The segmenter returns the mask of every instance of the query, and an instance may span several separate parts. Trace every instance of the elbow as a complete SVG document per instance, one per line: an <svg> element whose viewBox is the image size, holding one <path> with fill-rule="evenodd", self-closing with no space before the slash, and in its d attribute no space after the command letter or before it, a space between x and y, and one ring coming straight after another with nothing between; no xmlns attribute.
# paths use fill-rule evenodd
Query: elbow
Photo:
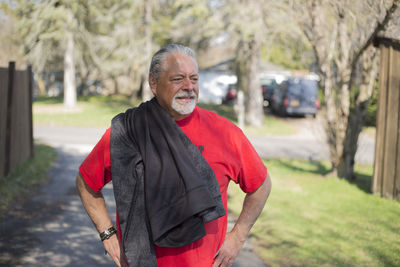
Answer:
<svg viewBox="0 0 400 267"><path fill-rule="evenodd" d="M272 182L270 177L268 173L267 176L267 177L265 181L265 188L267 199L271 191L272 187Z"/></svg>
<svg viewBox="0 0 400 267"><path fill-rule="evenodd" d="M79 172L76 178L76 187L78 194L81 198L89 194L93 196L94 197L102 197L102 193L100 192L95 192L86 182L80 173Z"/></svg>
<svg viewBox="0 0 400 267"><path fill-rule="evenodd" d="M272 187L272 182L270 177L268 173L267 176L267 182L269 189L270 191Z"/></svg>
<svg viewBox="0 0 400 267"><path fill-rule="evenodd" d="M82 185L83 180L82 182L83 179L80 173L79 172L76 178L75 185L79 195L81 194L82 187L83 183Z"/></svg>

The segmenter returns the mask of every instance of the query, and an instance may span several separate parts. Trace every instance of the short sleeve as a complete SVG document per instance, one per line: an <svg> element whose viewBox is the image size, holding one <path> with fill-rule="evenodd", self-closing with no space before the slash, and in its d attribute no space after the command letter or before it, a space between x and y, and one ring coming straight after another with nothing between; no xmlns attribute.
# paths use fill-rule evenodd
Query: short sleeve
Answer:
<svg viewBox="0 0 400 267"><path fill-rule="evenodd" d="M105 132L102 137L93 149L85 159L79 167L79 171L82 176L89 187L96 192L100 192L103 187L109 182L111 181L111 172L110 149L110 127Z"/></svg>
<svg viewBox="0 0 400 267"><path fill-rule="evenodd" d="M242 190L246 193L250 193L256 190L265 180L267 176L267 169L256 151L253 146L246 137L240 129L239 131L235 131L235 135L233 137L233 141L235 148L235 153L240 165L239 171L237 177L232 179L234 182L239 184Z"/></svg>

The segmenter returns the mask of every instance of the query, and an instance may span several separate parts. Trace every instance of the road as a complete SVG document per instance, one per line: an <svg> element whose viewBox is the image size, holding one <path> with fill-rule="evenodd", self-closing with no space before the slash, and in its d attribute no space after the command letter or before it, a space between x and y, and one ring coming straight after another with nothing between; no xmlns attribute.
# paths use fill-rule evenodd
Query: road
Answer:
<svg viewBox="0 0 400 267"><path fill-rule="evenodd" d="M282 135L278 136L248 136L255 148L262 158L296 158L312 160L329 160L329 149L326 140L327 140L323 126L323 120L320 116L315 119L311 118L281 118L296 127L299 131L295 134L286 136ZM367 164L373 163L374 159L375 142L374 138L364 133L359 136L357 152L355 156L355 161L360 163Z"/></svg>
<svg viewBox="0 0 400 267"><path fill-rule="evenodd" d="M102 245L98 238L97 234L82 206L75 188L74 181L79 165L104 132L105 128L34 126L34 132L35 140L47 143L55 147L58 153L58 157L49 173L51 180L49 184L42 187L40 191L27 201L21 203L12 209L7 220L0 222L0 266L71 266L75 267L102 266L114 266L109 257L104 255ZM275 157L303 158L308 159L328 159L328 151L323 134L315 122L306 119L293 122L299 124L300 131L294 136L281 136L253 137L249 138L261 156L266 158ZM265 266L252 251L251 243L247 242L233 267L260 267ZM361 162L372 162L374 143L369 137L362 137L356 159ZM111 183L105 187L103 191L110 214L114 215L115 205ZM230 225L234 224L231 219Z"/></svg>
<svg viewBox="0 0 400 267"><path fill-rule="evenodd" d="M329 160L329 151L324 130L323 131L321 118L314 119L310 118L287 118L288 122L294 125L298 130L297 134L285 136L249 136L250 140L262 158L297 158L315 160ZM66 144L70 147L74 147L81 150L90 150L104 132L105 128L64 127L37 126L34 129L35 136L38 140L42 140L52 145ZM369 136L361 134L359 140L357 153L355 158L356 162L365 163L373 163L375 140Z"/></svg>
<svg viewBox="0 0 400 267"><path fill-rule="evenodd" d="M0 266L53 266L90 267L115 266L109 257L105 255L102 244L99 240L98 235L89 218L83 208L75 188L75 178L80 164L106 129L95 128L53 127L35 126L34 131L35 140L49 144L56 148L58 156L48 174L51 179L49 183L41 188L36 194L26 201L18 203L8 214L7 220L0 221ZM251 245L247 240L245 245L233 267L261 267L265 266L257 256L252 252ZM111 182L102 191L106 200L106 204L115 223L115 206ZM231 219L229 225L233 225Z"/></svg>

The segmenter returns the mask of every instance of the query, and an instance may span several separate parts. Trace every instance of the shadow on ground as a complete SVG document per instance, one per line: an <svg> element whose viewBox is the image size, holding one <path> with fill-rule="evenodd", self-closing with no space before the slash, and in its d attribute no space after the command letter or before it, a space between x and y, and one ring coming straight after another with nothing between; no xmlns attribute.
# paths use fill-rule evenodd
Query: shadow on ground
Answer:
<svg viewBox="0 0 400 267"><path fill-rule="evenodd" d="M113 266L110 258L104 255L104 249L93 226L83 208L75 188L75 179L80 163L83 159L83 155L75 151L66 151L62 149L57 149L59 156L49 173L51 182L43 187L30 199L10 211L7 218L0 222L0 266ZM112 198L112 188L107 186L103 190L109 208L115 208Z"/></svg>
<svg viewBox="0 0 400 267"><path fill-rule="evenodd" d="M291 170L302 173L306 174L307 173L311 173L319 175L326 176L331 172L331 168L328 166L327 162L311 160L307 161L310 163L309 167L300 167L293 164L291 160L283 159L275 159L280 164ZM366 193L371 193L371 189L372 177L371 175L367 175L363 173L355 171L355 175L354 179L346 180L350 183L358 187L358 188Z"/></svg>

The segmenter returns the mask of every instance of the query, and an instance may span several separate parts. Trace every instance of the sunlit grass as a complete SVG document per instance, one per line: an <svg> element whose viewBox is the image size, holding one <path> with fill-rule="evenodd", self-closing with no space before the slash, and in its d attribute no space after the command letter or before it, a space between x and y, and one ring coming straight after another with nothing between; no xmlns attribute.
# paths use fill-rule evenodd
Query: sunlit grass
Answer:
<svg viewBox="0 0 400 267"><path fill-rule="evenodd" d="M0 214L3 214L4 211L9 208L12 203L17 199L25 196L25 197L48 179L47 172L57 155L55 150L47 145L39 144L34 145L35 156L22 163L16 168L6 177L0 177Z"/></svg>
<svg viewBox="0 0 400 267"><path fill-rule="evenodd" d="M92 127L108 127L112 118L119 113L123 112L127 109L138 105L140 102L132 103L126 97L120 96L88 96L84 97L79 97L77 107L73 109L65 109L61 97L38 97L34 103L33 108L33 120L35 124L50 125L81 126ZM260 127L244 127L245 134L262 136L267 135L280 135L293 134L297 132L297 128L280 119L270 115L266 115L264 125ZM237 125L237 118L233 106L225 105L206 104L200 103L199 106L203 108L214 112L228 119Z"/></svg>
<svg viewBox="0 0 400 267"><path fill-rule="evenodd" d="M264 123L261 127L249 126L245 126L244 131L246 134L254 136L278 135L285 135L296 134L298 130L297 128L290 124L272 115L266 115L264 118Z"/></svg>
<svg viewBox="0 0 400 267"><path fill-rule="evenodd" d="M272 266L400 266L400 203L380 198L369 193L372 171L372 165L356 165L356 171L358 178L355 183L333 177L324 177L329 171L329 164L325 162L311 162L298 160L280 159L273 159L265 161L272 179L272 191L266 207L252 230L252 237L256 245L256 251L266 263ZM236 216L240 210L243 196L239 188L231 185L229 191L229 207Z"/></svg>
<svg viewBox="0 0 400 267"><path fill-rule="evenodd" d="M33 121L35 124L54 125L79 126L96 127L105 127L109 126L112 118L119 113L123 112L127 109L132 107L132 105L126 98L118 97L93 96L89 97L79 97L77 108L70 110L63 107L62 98L55 98L43 97L36 100L33 105Z"/></svg>
<svg viewBox="0 0 400 267"><path fill-rule="evenodd" d="M249 126L245 126L243 130L246 134L255 136L276 135L284 135L295 134L298 129L292 125L286 122L281 119L276 117L269 114L264 115L264 124L260 127ZM198 105L203 108L214 112L232 121L233 123L238 124L237 117L234 110L234 107L229 105L204 104L203 104Z"/></svg>

